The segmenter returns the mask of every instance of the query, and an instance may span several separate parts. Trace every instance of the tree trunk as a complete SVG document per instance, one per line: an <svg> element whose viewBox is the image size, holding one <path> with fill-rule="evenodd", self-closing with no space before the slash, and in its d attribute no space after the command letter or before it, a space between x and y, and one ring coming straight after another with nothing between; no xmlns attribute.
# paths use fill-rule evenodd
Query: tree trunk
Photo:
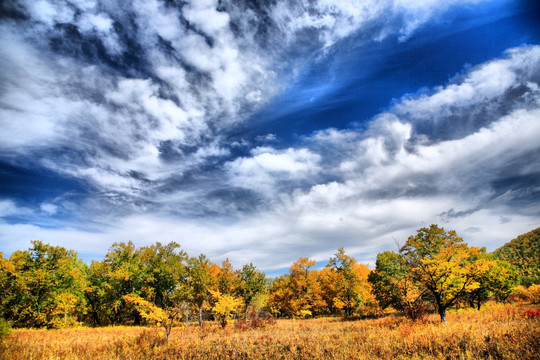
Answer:
<svg viewBox="0 0 540 360"><path fill-rule="evenodd" d="M444 308L440 306L438 311L442 322L446 325L447 321L446 316L446 308Z"/></svg>
<svg viewBox="0 0 540 360"><path fill-rule="evenodd" d="M201 305L199 309L199 318L198 316L199 326L201 326L202 328L203 322L203 306Z"/></svg>
<svg viewBox="0 0 540 360"><path fill-rule="evenodd" d="M99 317L98 316L98 312L96 311L92 311L92 315L93 323L94 327L100 325Z"/></svg>

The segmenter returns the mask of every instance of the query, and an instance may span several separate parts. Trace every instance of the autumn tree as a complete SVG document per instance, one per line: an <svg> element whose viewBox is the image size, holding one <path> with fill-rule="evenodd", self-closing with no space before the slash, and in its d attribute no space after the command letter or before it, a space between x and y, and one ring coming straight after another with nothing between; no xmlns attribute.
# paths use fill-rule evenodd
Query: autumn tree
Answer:
<svg viewBox="0 0 540 360"><path fill-rule="evenodd" d="M291 316L304 314L309 315L318 312L322 308L326 307L326 303L322 299L322 290L317 278L317 273L310 269L317 263L305 257L301 257L294 263L290 267L289 273L280 277L273 283L269 289L268 302L275 312L279 312L283 315Z"/></svg>
<svg viewBox="0 0 540 360"><path fill-rule="evenodd" d="M87 311L90 318L88 321L94 326L102 325L107 319L106 315L108 311L107 307L106 296L108 292L105 285L106 284L107 272L106 268L102 262L93 260L90 264L85 266L84 269L86 282L86 286L84 288L84 293L87 305Z"/></svg>
<svg viewBox="0 0 540 360"><path fill-rule="evenodd" d="M333 299L334 307L344 310L346 318L352 316L354 310L364 302L363 294L366 294L364 287L367 283L367 274L369 271L365 265L358 264L356 260L346 254L344 248L340 247L334 257L330 258L328 265L337 275L335 286L335 291L336 295ZM366 272L365 281L361 281L360 273L365 270L361 267L365 267Z"/></svg>
<svg viewBox="0 0 540 360"><path fill-rule="evenodd" d="M217 319L220 323L223 329L233 317L237 310L241 307L243 303L241 298L233 296L229 293L222 293L219 291L210 290L213 300L212 311Z"/></svg>
<svg viewBox="0 0 540 360"><path fill-rule="evenodd" d="M268 290L268 307L271 313L275 315L291 317L294 316L297 311L296 303L295 302L296 296L291 285L289 274L284 274L273 281Z"/></svg>
<svg viewBox="0 0 540 360"><path fill-rule="evenodd" d="M372 285L372 291L379 304L383 309L389 306L399 311L401 311L414 320L420 316L424 308L424 298L425 290L416 283L404 259L399 254L389 251L385 251L377 255L375 270L369 274L369 281Z"/></svg>
<svg viewBox="0 0 540 360"><path fill-rule="evenodd" d="M326 305L328 313L334 313L339 310L334 305L334 300L337 299L340 290L339 286L340 282L341 274L339 273L333 268L327 266L319 271L314 271L314 275L320 285L321 289L321 296L322 300Z"/></svg>
<svg viewBox="0 0 540 360"><path fill-rule="evenodd" d="M228 258L227 260L223 261L215 279L217 290L222 294L237 294L241 286L241 280L238 271L235 271Z"/></svg>
<svg viewBox="0 0 540 360"><path fill-rule="evenodd" d="M68 325L68 320L81 317L85 308L83 263L74 251L58 246L52 246L39 241L32 241L32 247L28 250L14 252L9 259L2 259L0 263L0 295L0 308L3 312L3 317L10 319L14 326L35 327L60 327Z"/></svg>
<svg viewBox="0 0 540 360"><path fill-rule="evenodd" d="M488 264L480 258L481 249L476 247L468 247L461 237L458 237L455 231L447 232L436 225L431 225L430 228L420 228L415 236L410 236L404 246L399 251L415 282L429 293L430 297L436 306L442 322L446 322L446 310L467 293L479 287L478 278L488 270Z"/></svg>

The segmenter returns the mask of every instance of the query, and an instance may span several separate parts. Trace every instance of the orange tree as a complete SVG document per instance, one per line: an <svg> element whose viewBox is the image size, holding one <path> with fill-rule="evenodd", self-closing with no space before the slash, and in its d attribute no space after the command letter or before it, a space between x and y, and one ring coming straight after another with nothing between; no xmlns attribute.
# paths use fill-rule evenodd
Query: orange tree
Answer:
<svg viewBox="0 0 540 360"><path fill-rule="evenodd" d="M322 293L320 285L317 278L317 272L310 270L316 262L306 257L301 257L294 263L291 266L288 274L282 276L275 281L269 289L268 302L273 311L282 315L291 316L303 314L311 314L319 312L322 308L326 307L326 303L322 299Z"/></svg>
<svg viewBox="0 0 540 360"><path fill-rule="evenodd" d="M345 317L350 317L357 308L364 303L365 299L367 280L367 274L369 271L365 265L358 264L356 259L347 255L343 247L340 247L334 257L330 258L328 267L332 269L337 276L333 291L335 295L333 299L334 307L345 312ZM360 276L361 273L366 273L364 277Z"/></svg>

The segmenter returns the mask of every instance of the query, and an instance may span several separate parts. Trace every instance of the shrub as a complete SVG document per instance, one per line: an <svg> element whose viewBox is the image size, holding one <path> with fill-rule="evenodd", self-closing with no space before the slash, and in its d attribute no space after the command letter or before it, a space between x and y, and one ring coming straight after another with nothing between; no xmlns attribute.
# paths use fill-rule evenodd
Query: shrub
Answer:
<svg viewBox="0 0 540 360"><path fill-rule="evenodd" d="M515 301L528 301L529 299L529 292L527 288L521 285L515 288L513 293L509 296L508 300L512 302Z"/></svg>
<svg viewBox="0 0 540 360"><path fill-rule="evenodd" d="M533 319L536 318L540 318L540 309L535 310L531 309L526 309L524 315L524 317Z"/></svg>
<svg viewBox="0 0 540 360"><path fill-rule="evenodd" d="M5 340L10 334L11 328L10 323L6 320L2 318L0 318L0 343L3 343Z"/></svg>
<svg viewBox="0 0 540 360"><path fill-rule="evenodd" d="M540 285L536 284L535 285L531 285L528 289L528 299L531 303L535 304L539 304L540 302Z"/></svg>

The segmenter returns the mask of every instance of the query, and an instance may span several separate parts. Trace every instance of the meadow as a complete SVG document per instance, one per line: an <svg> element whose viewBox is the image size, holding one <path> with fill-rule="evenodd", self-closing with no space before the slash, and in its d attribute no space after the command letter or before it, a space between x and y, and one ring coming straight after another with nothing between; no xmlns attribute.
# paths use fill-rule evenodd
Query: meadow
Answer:
<svg viewBox="0 0 540 360"><path fill-rule="evenodd" d="M2 359L220 359L521 359L540 359L538 348L540 341L540 310L514 305L489 303L480 311L469 308L449 311L447 326L441 323L438 315L429 315L422 321L414 322L394 313L380 318L345 321L339 318L295 319L280 319L272 323L259 323L259 328L248 327L241 323L230 324L223 330L218 323L208 322L201 328L195 325L174 327L168 343L160 328L130 327L77 328L62 330L50 330L14 329L2 346Z"/></svg>

